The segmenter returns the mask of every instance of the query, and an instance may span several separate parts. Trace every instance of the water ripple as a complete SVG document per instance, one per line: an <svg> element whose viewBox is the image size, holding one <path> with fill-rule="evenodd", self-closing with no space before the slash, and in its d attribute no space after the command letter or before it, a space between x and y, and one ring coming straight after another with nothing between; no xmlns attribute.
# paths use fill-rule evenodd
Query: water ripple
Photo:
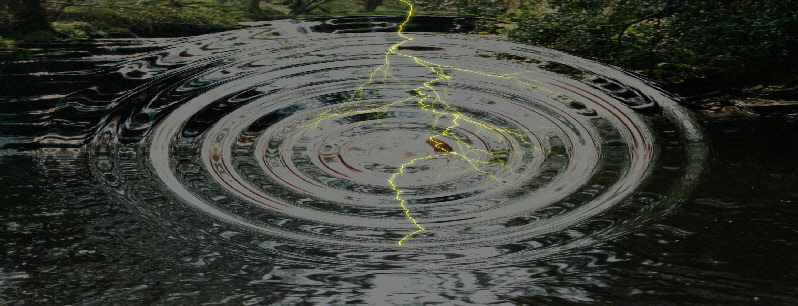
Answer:
<svg viewBox="0 0 798 306"><path fill-rule="evenodd" d="M105 74L126 80L133 88L95 87L61 97L57 107L48 112L79 112L90 118L71 127L55 120L48 124L59 127L37 139L49 148L82 143L101 189L121 202L136 207L151 223L178 224L207 239L206 219L227 224L214 239L256 248L276 263L305 264L354 269L373 266L426 270L495 267L553 257L624 234L668 213L690 189L702 170L706 152L701 131L691 116L666 94L637 78L598 63L542 48L514 44L495 37L473 35L413 33L413 44L400 50L414 57L392 59L387 81L368 83L372 71L384 62L386 49L402 40L394 33L276 36L271 26L180 40L112 67ZM415 94L411 89L438 77L412 58L438 63L442 73L453 78L435 83L444 100L463 117L438 113L419 107L417 101L396 104ZM416 228L402 210L396 192L399 187L411 214L426 229L400 245L396 243ZM589 254L584 257L586 267L612 261L612 256ZM469 150L491 154L445 154L462 149L464 143ZM197 211L192 220L169 211ZM352 95L363 84L362 97L353 102ZM325 281L310 273L304 282ZM213 254L192 261L199 266ZM567 266L532 268L568 270Z"/></svg>

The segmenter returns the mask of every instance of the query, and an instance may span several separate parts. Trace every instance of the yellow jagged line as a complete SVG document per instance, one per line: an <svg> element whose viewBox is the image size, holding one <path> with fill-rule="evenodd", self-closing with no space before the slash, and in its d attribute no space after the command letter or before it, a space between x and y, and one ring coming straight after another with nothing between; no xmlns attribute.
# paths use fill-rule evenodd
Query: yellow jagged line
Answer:
<svg viewBox="0 0 798 306"><path fill-rule="evenodd" d="M411 236L425 230L410 214L410 210L405 206L406 200L401 199L401 194L404 192L395 185L394 180L400 174L404 173L404 168L418 161L434 157L445 156L449 154L438 154L438 155L423 157L414 159L400 166L399 172L393 174L388 182L391 184L393 189L396 193L396 199L400 201L400 205L404 211L406 217L412 221L414 225L419 229L403 237L398 243L401 246L402 242Z"/></svg>
<svg viewBox="0 0 798 306"><path fill-rule="evenodd" d="M493 134L499 138L503 132L513 135L523 143L533 145L521 132L513 129L500 129L469 118L447 103L431 84L445 80L444 96L448 95L448 89L451 83L452 76L446 75L443 68L514 81L532 91L540 90L555 94L549 89L536 85L536 81L513 75L519 75L527 71L518 72L509 74L498 74L472 70L433 63L414 56L397 52L398 47L414 39L403 34L404 27L410 20L413 13L413 5L407 0L399 0L408 5L408 11L406 19L400 24L397 34L405 40L391 46L387 51L384 57L384 63L372 71L368 81L361 84L344 103L337 107L323 112L318 115L314 123L304 126L309 129L311 124L315 130L321 122L332 118L355 114L376 113L371 119L377 120L386 113L387 109L395 105L417 99L421 109L431 111L435 117L432 127L437 127L439 119L444 116L453 116L452 125L447 126L443 131L429 138L436 149L445 153L413 159L401 165L398 172L394 173L388 181L396 193L396 197L407 218L417 227L415 231L404 236L397 244L401 245L408 238L425 230L411 214L406 205L406 201L401 196L404 192L394 182L397 176L403 174L406 167L426 159L438 157L455 155L460 157L471 165L473 169L461 171L477 171L493 179L502 184L507 184L497 177L480 169L479 164L491 164L496 163L506 166L505 162L490 151L474 148L451 132L455 128L460 126L460 121L475 125L482 133ZM404 86L407 92L412 93L410 97L392 102L381 106L358 110L351 110L359 105L357 101L364 99L364 87L375 82L375 76L382 70L382 84L378 89L383 88L388 78L396 81ZM407 85L388 71L391 65L389 55L397 55L413 59L419 65L429 69L439 77L425 82L421 86L411 89ZM449 150L443 147L441 142L434 138L445 136L457 141L456 145L459 150ZM480 153L489 156L498 162L482 161ZM440 104L445 111L436 110L436 102ZM425 93L425 89L431 91L432 95ZM471 153L478 155L473 158L469 157ZM432 97L431 102L424 102Z"/></svg>

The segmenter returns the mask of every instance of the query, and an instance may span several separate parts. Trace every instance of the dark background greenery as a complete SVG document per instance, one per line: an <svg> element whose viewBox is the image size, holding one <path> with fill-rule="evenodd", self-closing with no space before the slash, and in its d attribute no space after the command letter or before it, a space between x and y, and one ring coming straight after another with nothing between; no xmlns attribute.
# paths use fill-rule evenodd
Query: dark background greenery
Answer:
<svg viewBox="0 0 798 306"><path fill-rule="evenodd" d="M796 86L796 67L798 52L798 1L759 0L755 1L739 0L714 1L710 0L636 0L616 1L594 0L552 0L548 2L549 11L526 10L517 17L520 27L509 35L518 41L537 44L596 59L639 72L669 87L694 94L707 89L730 91L760 91L769 85L779 85L783 89Z"/></svg>
<svg viewBox="0 0 798 306"><path fill-rule="evenodd" d="M727 0L723 1L691 0L414 0L418 14L436 15L447 14L485 17L496 23L511 24L509 31L498 31L518 42L540 45L590 58L637 72L682 95L700 95L711 91L741 96L755 95L778 99L796 99L798 40L798 1L774 0ZM13 50L27 42L44 42L61 39L112 37L167 37L186 36L227 30L241 27L237 22L325 15L374 14L402 14L406 7L398 0L0 0L0 49Z"/></svg>

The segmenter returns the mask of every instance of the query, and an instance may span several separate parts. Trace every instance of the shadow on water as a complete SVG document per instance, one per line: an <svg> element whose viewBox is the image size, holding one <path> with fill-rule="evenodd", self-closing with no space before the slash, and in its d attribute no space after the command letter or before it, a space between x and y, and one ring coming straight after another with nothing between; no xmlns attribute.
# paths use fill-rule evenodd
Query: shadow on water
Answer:
<svg viewBox="0 0 798 306"><path fill-rule="evenodd" d="M342 115L316 135L297 128L325 109L346 105L351 93L382 60L386 47L399 42L392 34L402 18L378 16L275 21L244 30L177 39L105 40L69 45L51 45L34 60L2 63L0 100L0 222L4 259L0 268L0 301L7 303L351 303L455 303L459 304L596 302L797 303L795 210L798 163L794 161L798 124L783 121L705 122L697 124L657 91L612 69L544 49L516 46L491 37L468 34L479 28L478 19L419 17L406 30L417 33L417 40L398 49L435 62L498 74L512 71L557 94L532 95L518 84L442 69L455 77L447 89L463 114L509 130L524 125L539 141L526 147L510 134L498 141L463 129L457 137L501 151L509 171L501 167L482 169L507 180L516 179L524 188L502 189L471 172L411 189L414 212L430 223L428 236L413 237L403 250L394 243L411 228L398 215L392 191L382 180L396 171L395 155L414 156L435 148L413 145L420 134L437 128L423 123L434 117L409 105L381 115L378 125L371 115ZM401 83L388 81L365 92L364 106L408 95ZM410 61L392 63L394 78L408 85L431 74ZM455 158L419 165L414 175L460 166ZM267 198L291 204L279 212L254 204ZM401 145L380 145L388 136L398 138ZM558 197L549 202L535 202L548 194ZM504 109L500 105L513 103L528 107Z"/></svg>

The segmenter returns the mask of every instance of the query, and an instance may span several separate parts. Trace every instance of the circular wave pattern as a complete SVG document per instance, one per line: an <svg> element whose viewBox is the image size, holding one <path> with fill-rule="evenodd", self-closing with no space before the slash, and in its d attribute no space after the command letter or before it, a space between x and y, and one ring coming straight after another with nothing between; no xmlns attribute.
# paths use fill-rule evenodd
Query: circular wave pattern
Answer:
<svg viewBox="0 0 798 306"><path fill-rule="evenodd" d="M90 145L96 172L128 202L145 204L154 210L191 208L239 229L239 234L269 242L261 246L287 259L335 264L378 263L405 266L488 264L542 257L605 240L633 229L671 210L701 171L704 152L702 136L691 117L670 98L640 80L597 63L545 49L508 43L495 38L463 35L413 34L415 47L405 47L375 79L374 68L386 63L386 48L401 41L395 33L318 36L286 39L221 36L215 43L188 43L181 48L182 67L160 74L122 99L138 106L110 117ZM419 65L418 58L441 65L433 69ZM440 104L417 98L435 96ZM418 226L424 230L408 237Z"/></svg>

